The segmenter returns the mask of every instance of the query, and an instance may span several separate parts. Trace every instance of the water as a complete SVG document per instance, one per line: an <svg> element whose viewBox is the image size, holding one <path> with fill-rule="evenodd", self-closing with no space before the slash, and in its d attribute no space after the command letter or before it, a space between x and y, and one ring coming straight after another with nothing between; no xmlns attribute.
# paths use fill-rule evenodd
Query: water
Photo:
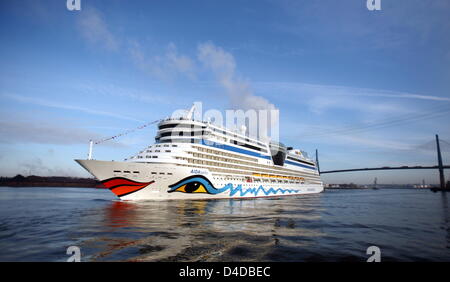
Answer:
<svg viewBox="0 0 450 282"><path fill-rule="evenodd" d="M381 248L381 261L450 261L450 226L449 195L422 190L404 189L358 190L330 190L320 194L280 198L241 200L119 202L108 190L78 188L0 188L0 261L67 261L66 249L70 246L81 247L81 261L367 261L366 249L373 245Z"/></svg>

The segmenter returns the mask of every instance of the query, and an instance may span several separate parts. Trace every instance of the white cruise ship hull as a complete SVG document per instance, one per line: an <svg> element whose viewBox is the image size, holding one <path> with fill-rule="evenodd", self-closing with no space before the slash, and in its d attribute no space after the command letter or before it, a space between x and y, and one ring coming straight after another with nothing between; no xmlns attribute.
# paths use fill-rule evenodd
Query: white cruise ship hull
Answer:
<svg viewBox="0 0 450 282"><path fill-rule="evenodd" d="M118 162L114 161L82 160L75 160L84 168L99 180L118 197L123 200L158 200L181 199L215 199L269 197L275 197L319 193L323 191L323 184L301 183L274 183L269 180L261 182L251 182L243 181L238 178L232 178L226 179L213 176L209 170L186 166L181 167L171 163Z"/></svg>

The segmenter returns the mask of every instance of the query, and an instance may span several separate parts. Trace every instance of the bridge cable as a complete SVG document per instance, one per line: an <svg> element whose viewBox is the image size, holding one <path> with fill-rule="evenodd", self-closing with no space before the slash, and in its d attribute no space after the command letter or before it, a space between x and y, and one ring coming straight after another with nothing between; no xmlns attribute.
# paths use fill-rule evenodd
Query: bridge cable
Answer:
<svg viewBox="0 0 450 282"><path fill-rule="evenodd" d="M302 136L302 138L308 138L326 136L340 134L346 134L355 133L367 130L373 129L377 129L414 121L417 121L432 118L446 113L450 111L450 108L446 107L441 109L432 111L433 112L427 112L419 114L410 114L399 117L395 119L380 121L365 125L350 126L348 127L330 131L324 131Z"/></svg>

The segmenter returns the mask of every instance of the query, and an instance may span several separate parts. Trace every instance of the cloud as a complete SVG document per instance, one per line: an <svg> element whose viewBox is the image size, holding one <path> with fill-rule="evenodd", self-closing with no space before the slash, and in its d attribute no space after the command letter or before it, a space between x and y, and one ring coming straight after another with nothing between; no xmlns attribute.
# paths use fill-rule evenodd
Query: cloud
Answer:
<svg viewBox="0 0 450 282"><path fill-rule="evenodd" d="M27 143L42 144L68 145L87 144L89 140L99 140L104 138L106 136L84 129L66 124L62 125L46 121L33 119L34 120L19 120L9 121L3 118L0 122L0 143L7 144ZM128 142L119 142L113 140L103 144L107 146L118 147L129 146Z"/></svg>
<svg viewBox="0 0 450 282"><path fill-rule="evenodd" d="M169 81L178 78L186 77L194 81L201 72L196 66L199 64L212 73L220 86L224 89L232 108L246 111L251 109L254 110L277 110L274 104L270 103L267 99L261 96L255 95L249 81L243 78L236 73L236 63L232 54L215 45L211 42L207 42L199 44L197 50L197 61L186 55L179 54L175 43L169 43L163 55L154 56L150 57L146 55L143 46L137 41L130 41L129 50L129 54L136 66L152 76L165 81ZM271 127L278 127L278 115L269 115L268 121ZM261 132L261 136L267 134L269 128L260 126ZM279 136L273 136L275 139Z"/></svg>
<svg viewBox="0 0 450 282"><path fill-rule="evenodd" d="M196 76L195 71L195 62L187 56L178 53L176 45L173 43L169 43L163 55L149 57L145 55L142 45L137 41L130 41L129 53L135 65L152 76L165 81L169 81L180 76L185 76L191 79L195 79Z"/></svg>
<svg viewBox="0 0 450 282"><path fill-rule="evenodd" d="M249 82L236 74L236 64L233 55L227 52L210 42L199 44L198 49L197 58L205 67L213 71L221 86L225 88L233 108L246 110L250 109L261 110L276 110L276 107L265 98L261 96L254 95ZM152 76L165 81L169 81L183 76L192 80L196 79L197 75L196 63L188 56L178 53L176 45L172 42L168 44L165 51L162 55L150 56L146 55L143 47L139 41L133 40L129 40L128 54L136 66ZM108 49L118 50L118 45L115 37L109 30L105 22L99 13L92 8L85 11L83 16L79 19L78 24L83 37L92 43L101 43ZM277 124L279 120L272 120L271 124Z"/></svg>
<svg viewBox="0 0 450 282"><path fill-rule="evenodd" d="M225 90L230 102L231 107L237 110L277 110L274 104L270 103L266 98L254 94L253 90L250 85L249 81L236 74L236 63L232 54L225 51L211 42L207 42L199 44L197 57L206 69L211 70L215 76L218 82ZM274 115L270 114L266 124L262 123L260 118L258 122L258 129L259 137L263 139L267 137L270 130L271 139L278 140L278 136L279 120L278 115Z"/></svg>
<svg viewBox="0 0 450 282"><path fill-rule="evenodd" d="M119 50L119 42L118 40L109 29L106 23L100 13L95 9L90 7L76 13L79 17L77 20L77 26L79 31L83 38L91 44L96 45L108 50L115 51Z"/></svg>
<svg viewBox="0 0 450 282"><path fill-rule="evenodd" d="M325 85L301 84L306 88L314 89L322 93L328 91L336 95L356 96L377 97L395 98L404 99L428 100L433 101L439 101L450 102L450 98L446 97L435 96L429 95L420 94L416 94L401 92L384 90L363 88L358 88L345 86Z"/></svg>
<svg viewBox="0 0 450 282"><path fill-rule="evenodd" d="M382 10L378 12L371 12L366 9L366 1L343 0L339 1L330 0L314 1L298 1L284 0L279 2L286 15L286 21L275 24L274 29L298 36L305 40L311 38L322 40L321 50L332 49L350 49L354 47L359 49L363 46L368 49L393 49L404 48L406 53L412 46L432 44L438 39L441 46L449 46L449 26L448 15L450 11L450 6L447 0L424 1L420 0L410 0L382 1ZM331 40L334 44L325 44Z"/></svg>
<svg viewBox="0 0 450 282"><path fill-rule="evenodd" d="M361 88L345 86L315 84L295 82L257 82L256 85L266 88L269 87L274 90L281 90L296 91L300 94L300 92L308 92L315 95L323 94L328 95L358 96L377 97L397 98L408 99L414 99L436 101L443 101L450 102L450 97L435 96L422 94L386 90L365 88Z"/></svg>
<svg viewBox="0 0 450 282"><path fill-rule="evenodd" d="M25 175L29 175L52 176L66 176L70 177L83 176L85 177L85 174L82 174L77 170L70 168L55 167L51 167L44 163L40 157L36 157L24 162L18 163L18 169Z"/></svg>
<svg viewBox="0 0 450 282"><path fill-rule="evenodd" d="M168 67L180 73L186 74L189 78L194 78L194 64L192 60L188 57L183 55L179 55L177 52L177 49L174 43L170 43L167 48L167 50L165 56L165 60L167 60L167 63Z"/></svg>
<svg viewBox="0 0 450 282"><path fill-rule="evenodd" d="M262 109L269 110L276 109L275 105L271 103L265 98L254 94L249 82L236 74L236 63L232 54L227 52L210 42L209 42L199 44L198 49L198 59L207 69L212 70L221 86L225 88L230 100L231 106L237 109Z"/></svg>
<svg viewBox="0 0 450 282"><path fill-rule="evenodd" d="M76 144L86 144L91 139L97 139L102 137L96 133L82 129L69 126L62 126L48 123L41 121L8 121L4 120L0 122L0 143L27 143L50 144L63 144L67 145Z"/></svg>
<svg viewBox="0 0 450 282"><path fill-rule="evenodd" d="M61 109L78 111L90 114L116 118L118 119L134 121L140 122L144 122L144 121L127 116L121 115L114 113L96 110L91 109L82 107L59 103L47 100L18 95L8 94L1 95L6 98L12 99L20 102L33 104L48 107Z"/></svg>
<svg viewBox="0 0 450 282"><path fill-rule="evenodd" d="M107 84L99 84L95 82L89 82L85 83L81 83L78 88L82 94L97 96L103 96L106 98L112 96L129 100L137 101L143 103L147 103L153 105L157 104L164 105L172 105L177 104L184 105L186 104L181 101L180 97L178 97L156 93L152 91L135 89L134 88L122 87L121 86L109 83Z"/></svg>
<svg viewBox="0 0 450 282"><path fill-rule="evenodd" d="M449 97L394 91L343 86L314 84L291 82L258 82L254 84L258 91L270 93L278 93L275 99L290 99L290 103L296 103L306 104L311 112L317 114L321 114L331 109L343 109L363 112L368 114L372 113L377 114L389 114L410 113L415 112L427 102L433 103L438 102L446 103L450 102ZM293 96L300 98L293 100L289 98Z"/></svg>
<svg viewBox="0 0 450 282"><path fill-rule="evenodd" d="M349 135L340 134L338 135L334 135L332 139L326 138L322 138L319 142L324 143L331 141L330 144L334 144L334 145L338 144L348 146L356 146L370 148L376 148L388 150L409 150L413 149L413 144L408 144L404 142L399 142L391 140L387 140L386 138L382 138L375 136L369 137L365 137L357 136L353 134Z"/></svg>

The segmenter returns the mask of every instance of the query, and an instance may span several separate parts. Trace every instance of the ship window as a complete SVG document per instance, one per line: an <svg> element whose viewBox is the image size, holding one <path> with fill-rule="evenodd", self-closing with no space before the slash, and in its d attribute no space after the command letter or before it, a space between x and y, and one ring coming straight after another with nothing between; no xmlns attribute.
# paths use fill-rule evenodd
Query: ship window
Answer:
<svg viewBox="0 0 450 282"><path fill-rule="evenodd" d="M130 173L130 171L124 171L124 173Z"/></svg>
<svg viewBox="0 0 450 282"><path fill-rule="evenodd" d="M158 156L152 156L152 158L158 158Z"/></svg>
<svg viewBox="0 0 450 282"><path fill-rule="evenodd" d="M171 152L171 150L165 150L165 152Z"/></svg>
<svg viewBox="0 0 450 282"><path fill-rule="evenodd" d="M139 173L139 171L133 171L133 173Z"/></svg>
<svg viewBox="0 0 450 282"><path fill-rule="evenodd" d="M181 128L197 128L199 127L192 125L194 124L179 124L176 123L172 124L167 124L159 126L159 129L174 128L174 127Z"/></svg>
<svg viewBox="0 0 450 282"><path fill-rule="evenodd" d="M161 125L160 124L159 129L171 128L177 126L177 124L166 124L165 125Z"/></svg>
<svg viewBox="0 0 450 282"><path fill-rule="evenodd" d="M307 164L315 166L314 165L314 163L309 162L294 158L293 158L289 156L288 155L287 159L292 160L298 162Z"/></svg>
<svg viewBox="0 0 450 282"><path fill-rule="evenodd" d="M158 174L155 172L151 172L151 174Z"/></svg>
<svg viewBox="0 0 450 282"><path fill-rule="evenodd" d="M120 173L122 171L118 170L114 170L114 173Z"/></svg>
<svg viewBox="0 0 450 282"><path fill-rule="evenodd" d="M168 175L172 175L172 173L167 173Z"/></svg>
<svg viewBox="0 0 450 282"><path fill-rule="evenodd" d="M166 174L163 172L158 173L161 175L162 175Z"/></svg>

